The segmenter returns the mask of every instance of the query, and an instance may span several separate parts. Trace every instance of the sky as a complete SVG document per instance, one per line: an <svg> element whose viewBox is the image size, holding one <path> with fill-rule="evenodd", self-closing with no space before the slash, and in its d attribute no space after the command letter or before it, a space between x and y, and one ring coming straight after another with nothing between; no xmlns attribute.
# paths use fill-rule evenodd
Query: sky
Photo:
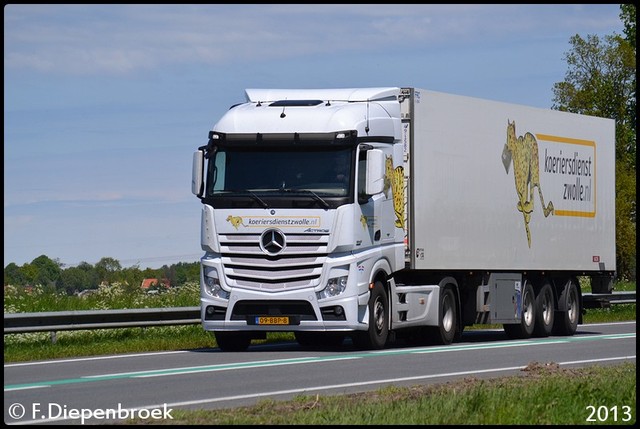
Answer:
<svg viewBox="0 0 640 429"><path fill-rule="evenodd" d="M193 152L207 141L208 132L229 107L245 100L245 88L307 88L412 87L544 108L553 106L553 85L564 80L568 69L565 57L573 35L623 35L619 4L500 5L390 4L267 4L101 5L9 4L4 6L4 264L26 265L43 254L67 268L83 262L93 264L106 257L119 261L122 267L159 268L164 265L197 262L204 252L200 248L200 202L191 192L191 165Z"/></svg>

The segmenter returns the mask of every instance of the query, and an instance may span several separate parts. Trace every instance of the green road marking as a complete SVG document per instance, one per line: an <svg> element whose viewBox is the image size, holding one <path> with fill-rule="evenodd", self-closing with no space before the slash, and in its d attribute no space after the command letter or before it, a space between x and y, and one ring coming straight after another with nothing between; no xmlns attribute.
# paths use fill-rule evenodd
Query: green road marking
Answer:
<svg viewBox="0 0 640 429"><path fill-rule="evenodd" d="M124 379L166 376L205 372L210 372L272 366L291 365L366 358L392 355L411 354L420 354L488 349L497 348L514 347L600 340L636 338L635 332L627 334L614 334L583 337L579 336L563 337L556 339L508 341L488 344L452 345L434 347L388 350L364 352L346 355L337 355L321 357L314 357L268 360L193 367L152 370L124 373L99 375L68 379L55 380L21 384L5 385L4 391L49 387L57 385Z"/></svg>

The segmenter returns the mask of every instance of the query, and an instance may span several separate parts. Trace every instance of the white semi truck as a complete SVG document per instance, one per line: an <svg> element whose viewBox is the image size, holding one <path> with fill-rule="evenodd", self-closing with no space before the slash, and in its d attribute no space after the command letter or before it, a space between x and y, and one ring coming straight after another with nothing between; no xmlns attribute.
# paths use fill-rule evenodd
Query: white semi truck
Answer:
<svg viewBox="0 0 640 429"><path fill-rule="evenodd" d="M460 336L464 327L476 324L501 324L509 338L574 334L583 317L581 278L590 278L593 292L611 291L615 270L615 126L613 120L442 93L416 88L385 87L338 89L247 89L245 102L232 106L210 131L208 142L194 153L192 191L201 201L201 313L203 329L214 332L219 348L228 351L244 351L254 339L265 338L267 332L291 331L302 346L336 346L349 336L358 348L381 349L397 339L413 344L449 344Z"/></svg>

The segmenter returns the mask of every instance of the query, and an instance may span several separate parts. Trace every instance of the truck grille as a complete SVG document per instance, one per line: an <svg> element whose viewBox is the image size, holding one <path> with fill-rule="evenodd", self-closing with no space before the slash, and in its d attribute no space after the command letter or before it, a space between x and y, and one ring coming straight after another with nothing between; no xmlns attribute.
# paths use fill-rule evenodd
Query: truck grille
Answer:
<svg viewBox="0 0 640 429"><path fill-rule="evenodd" d="M319 284L323 264L326 259L329 234L286 234L286 246L283 252L276 256L267 255L260 248L260 234L224 234L220 238L223 271L227 284L238 287L270 291L277 291L307 287L313 287Z"/></svg>
<svg viewBox="0 0 640 429"><path fill-rule="evenodd" d="M231 316L231 320L245 320L249 317L258 315L279 316L283 315L296 317L300 320L317 320L316 315L310 303L305 301L269 301L265 302L249 301L240 301L233 307L233 312Z"/></svg>

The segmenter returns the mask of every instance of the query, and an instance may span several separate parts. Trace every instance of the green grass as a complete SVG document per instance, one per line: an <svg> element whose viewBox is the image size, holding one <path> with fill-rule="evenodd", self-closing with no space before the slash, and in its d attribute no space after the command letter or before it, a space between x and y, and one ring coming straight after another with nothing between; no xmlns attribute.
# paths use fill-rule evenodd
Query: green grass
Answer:
<svg viewBox="0 0 640 429"><path fill-rule="evenodd" d="M540 365L534 363L525 368L520 375L490 379L469 378L456 382L432 385L419 385L408 387L386 387L373 392L330 396L300 396L288 401L261 400L256 406L198 411L172 410L172 420L154 421L154 424L219 425L458 425L493 425L536 424L540 425L613 424L632 425L636 420L636 363L605 366L596 366L580 369L562 369L553 364ZM592 414L590 407L600 408L600 414ZM141 420L130 420L129 424L149 423ZM606 407L606 414L601 407ZM588 421L591 416L595 421Z"/></svg>
<svg viewBox="0 0 640 429"><path fill-rule="evenodd" d="M454 382L427 386L389 387L366 393L322 396L298 396L290 401L263 400L251 407L191 411L172 409L172 420L144 420L120 422L126 424L245 425L303 424L307 425L386 424L459 425L482 424L634 424L636 420L636 363L589 367L581 369L563 369L552 363L540 364L533 362L517 376L488 379L469 378ZM47 359L154 351L196 349L216 347L215 338L198 324L185 326L113 329L57 332L55 344L48 333L12 334L4 336L4 363ZM74 309L158 307L196 306L197 288L190 287L183 290L174 297L153 297L154 302L138 294L103 293L102 301L71 301ZM16 311L53 311L66 309L67 297L52 298L38 293L35 298L19 294L8 298L5 291L5 313L8 305ZM618 321L636 320L636 304L622 304L603 309L589 309L584 316L584 324ZM292 333L269 333L266 342L294 341ZM617 284L615 290L635 290L635 284ZM105 304L104 297L116 296L115 304ZM476 325L465 329L487 329L495 326ZM55 304L55 310L48 308L48 303ZM590 406L601 412L593 414ZM591 415L596 421L587 421Z"/></svg>

